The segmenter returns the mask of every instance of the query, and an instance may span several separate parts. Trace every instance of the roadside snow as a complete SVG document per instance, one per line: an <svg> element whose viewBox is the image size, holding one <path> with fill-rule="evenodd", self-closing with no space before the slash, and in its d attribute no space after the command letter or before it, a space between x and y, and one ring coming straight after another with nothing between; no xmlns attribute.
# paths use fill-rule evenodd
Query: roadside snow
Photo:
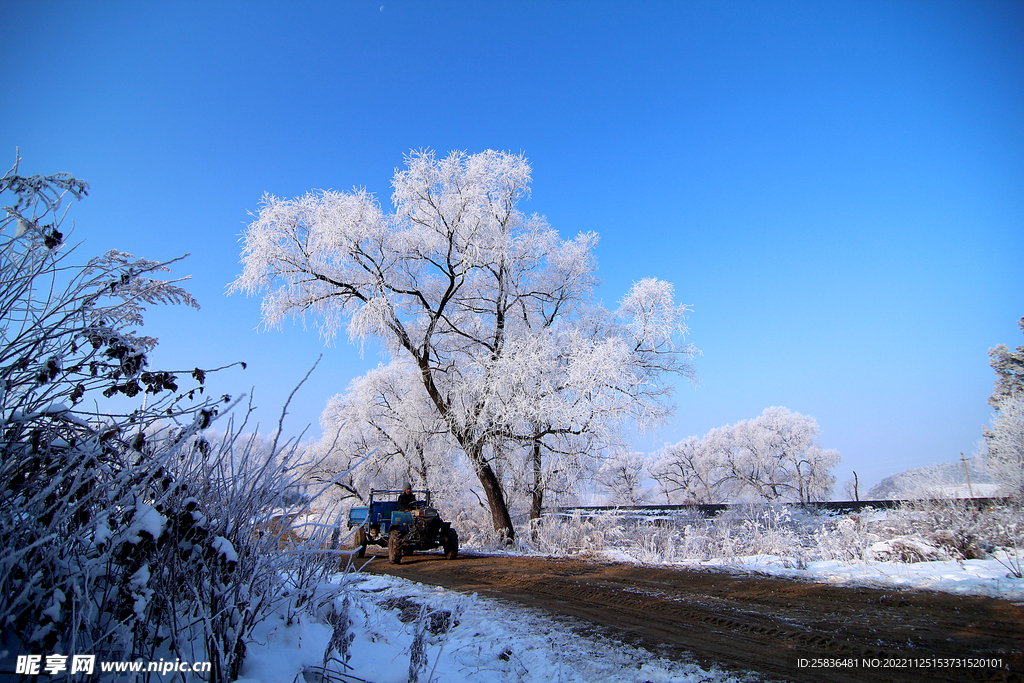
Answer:
<svg viewBox="0 0 1024 683"><path fill-rule="evenodd" d="M854 562L830 561L810 561L802 569L797 558L769 555L762 555L724 559L718 558L705 561L687 560L654 566L724 569L839 585L940 591L966 595L979 595L1015 601L1024 601L1024 580L1011 576L1005 563L1012 563L1014 559L1001 550L996 556L1002 559L1003 563L996 559L978 560L913 562L915 563L870 561ZM651 565L617 549L602 554L606 560Z"/></svg>
<svg viewBox="0 0 1024 683"><path fill-rule="evenodd" d="M321 665L324 652L331 639L331 628L323 624L311 623L301 615L295 618L287 625L284 615L260 625L254 633L254 640L247 647L245 659L236 683L291 683L295 681L302 683L301 672L303 667Z"/></svg>
<svg viewBox="0 0 1024 683"><path fill-rule="evenodd" d="M300 621L286 627L283 620L267 626L249 648L239 683L272 683L296 680L306 666L305 680L310 683L321 680L370 681L374 683L405 683L411 680L438 683L506 682L511 683L590 683L597 681L612 683L723 683L745 680L716 670L665 660L641 649L574 631L572 621L555 619L529 609L508 606L476 595L467 596L393 577L353 573L336 576L350 602L351 631L355 637L349 649L351 656L346 667L340 663L336 649L325 677L319 675L323 654L331 638L331 627ZM410 667L417 632L421 633L426 662L412 676ZM335 609L343 609L344 594L334 602Z"/></svg>

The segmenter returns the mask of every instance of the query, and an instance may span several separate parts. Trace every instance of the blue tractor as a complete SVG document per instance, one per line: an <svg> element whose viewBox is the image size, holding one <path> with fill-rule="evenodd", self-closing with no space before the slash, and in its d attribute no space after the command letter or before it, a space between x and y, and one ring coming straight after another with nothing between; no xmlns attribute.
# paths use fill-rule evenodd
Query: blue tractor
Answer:
<svg viewBox="0 0 1024 683"><path fill-rule="evenodd" d="M430 492L425 490L413 491L421 498L409 505L407 510L402 510L398 498L403 492L398 490L370 490L369 506L352 507L349 512L348 529L356 528L354 541L357 557L364 557L367 546L371 544L388 548L389 560L392 564L399 564L403 555L415 551L429 550L442 547L446 559L455 559L458 554L459 543L457 533L448 522L442 521L437 511L430 505Z"/></svg>

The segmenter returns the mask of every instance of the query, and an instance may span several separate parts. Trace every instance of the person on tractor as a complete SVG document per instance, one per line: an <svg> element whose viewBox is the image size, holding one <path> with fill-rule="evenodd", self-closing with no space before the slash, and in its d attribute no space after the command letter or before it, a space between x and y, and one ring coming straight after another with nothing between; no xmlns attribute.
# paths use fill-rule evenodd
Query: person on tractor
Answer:
<svg viewBox="0 0 1024 683"><path fill-rule="evenodd" d="M406 483L404 487L404 492L398 497L398 503L400 510L405 511L411 510L416 501L416 497L412 492L410 483Z"/></svg>

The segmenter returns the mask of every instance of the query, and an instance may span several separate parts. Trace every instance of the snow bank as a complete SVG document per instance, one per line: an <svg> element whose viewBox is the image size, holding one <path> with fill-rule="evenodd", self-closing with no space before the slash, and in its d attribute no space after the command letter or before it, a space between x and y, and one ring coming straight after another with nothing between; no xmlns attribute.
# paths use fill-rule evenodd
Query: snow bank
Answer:
<svg viewBox="0 0 1024 683"><path fill-rule="evenodd" d="M336 576L349 600L354 638L347 667L334 657L323 680L339 680L339 673L378 683L405 683L410 680L438 683L591 683L596 680L609 683L726 683L737 679L724 673L662 659L646 651L594 636L580 636L570 620L557 620L526 608L512 608L476 595L466 596L392 577L352 574ZM239 683L271 683L294 680L307 666L306 680L317 680L324 651L332 636L328 627L303 621L285 627L283 620L267 625L250 646ZM424 664L411 676L410 657L419 636L425 656ZM447 615L443 618L419 618L421 614ZM342 596L335 601L336 608L342 604Z"/></svg>

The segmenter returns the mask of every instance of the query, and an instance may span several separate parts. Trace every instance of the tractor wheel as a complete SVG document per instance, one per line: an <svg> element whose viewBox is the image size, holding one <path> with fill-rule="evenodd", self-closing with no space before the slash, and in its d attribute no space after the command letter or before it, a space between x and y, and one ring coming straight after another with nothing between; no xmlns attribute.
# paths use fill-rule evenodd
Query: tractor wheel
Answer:
<svg viewBox="0 0 1024 683"><path fill-rule="evenodd" d="M452 528L448 533L443 545L445 557L448 560L452 560L457 558L458 554L459 545L457 532Z"/></svg>
<svg viewBox="0 0 1024 683"><path fill-rule="evenodd" d="M392 529L389 534L388 539L389 561L392 564L400 564L403 552L402 551L402 545L401 532L396 529Z"/></svg>
<svg viewBox="0 0 1024 683"><path fill-rule="evenodd" d="M355 533L354 540L354 547L356 550L356 558L364 558L367 546L367 540L365 531L362 527L358 527Z"/></svg>

